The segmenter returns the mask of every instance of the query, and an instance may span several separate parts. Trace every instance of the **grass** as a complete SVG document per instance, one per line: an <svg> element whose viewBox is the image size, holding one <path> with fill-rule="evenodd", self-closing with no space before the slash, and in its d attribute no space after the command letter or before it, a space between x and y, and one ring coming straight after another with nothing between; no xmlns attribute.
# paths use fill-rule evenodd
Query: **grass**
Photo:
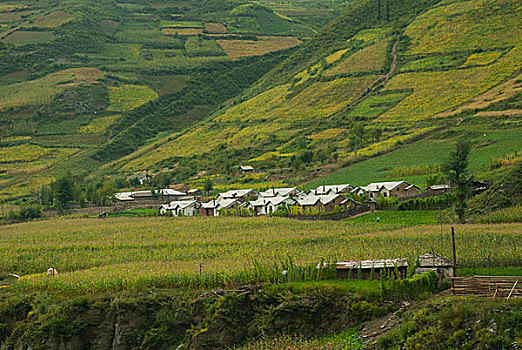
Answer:
<svg viewBox="0 0 522 350"><path fill-rule="evenodd" d="M519 44L522 33L518 24L522 10L522 6L518 0L478 0L474 2L458 1L442 6L435 7L420 16L406 28L405 34L413 40L407 54L440 53L448 53L461 50L501 48Z"/></svg>
<svg viewBox="0 0 522 350"><path fill-rule="evenodd" d="M378 218L380 223L396 223L414 226L423 225L434 225L439 223L438 215L438 211L381 211L367 214L347 220L348 222L367 223L376 223Z"/></svg>
<svg viewBox="0 0 522 350"><path fill-rule="evenodd" d="M120 112L129 111L157 98L158 96L156 92L146 86L130 85L123 85L118 87L109 87L109 97L111 104L108 109L109 111Z"/></svg>
<svg viewBox="0 0 522 350"><path fill-rule="evenodd" d="M407 62L407 63L402 66L400 70L403 72L409 71L426 70L437 70L457 67L466 63L466 57L462 55L456 54L450 54L444 55L431 56Z"/></svg>
<svg viewBox="0 0 522 350"><path fill-rule="evenodd" d="M288 350L303 349L326 350L355 350L364 349L358 332L355 328L348 330L336 335L331 335L318 338L306 338L298 336L282 336L274 338L268 338L254 341L246 345L231 348L234 350Z"/></svg>
<svg viewBox="0 0 522 350"><path fill-rule="evenodd" d="M50 74L40 79L4 86L0 86L0 109L9 107L32 106L36 106L44 104L50 101L53 96L65 88L77 85L83 83L94 83L104 76L104 73L95 68L77 68L73 69L69 69Z"/></svg>
<svg viewBox="0 0 522 350"><path fill-rule="evenodd" d="M64 11L56 11L49 14L35 19L30 25L31 26L42 28L53 28L58 27L74 18L72 15Z"/></svg>
<svg viewBox="0 0 522 350"><path fill-rule="evenodd" d="M258 38L258 40L217 40L217 42L230 58L234 60L241 57L256 56L262 55L271 52L287 49L298 45L302 42L294 37L264 36Z"/></svg>
<svg viewBox="0 0 522 350"><path fill-rule="evenodd" d="M161 28L196 28L203 29L204 25L200 22L194 21L173 21L161 20L160 25Z"/></svg>
<svg viewBox="0 0 522 350"><path fill-rule="evenodd" d="M492 65L485 67L479 67L441 72L427 72L405 73L394 76L385 87L385 91L400 89L413 89L413 93L394 107L378 118L383 121L415 121L425 119L455 107L484 93L518 71L522 66L522 62L519 58L521 54L522 46L514 48Z"/></svg>
<svg viewBox="0 0 522 350"><path fill-rule="evenodd" d="M163 287L197 283L212 278L224 279L235 276L254 260L271 264L290 255L296 264L317 263L323 258L327 260L341 260L401 257L409 258L423 254L432 247L445 256L451 256L449 227L444 227L444 237L440 236L440 226L407 227L399 223L382 223L308 222L277 218L128 218L88 219L56 219L0 227L0 274L15 273L25 275L19 282L19 286L28 289L47 289L92 291L151 286ZM469 225L457 227L457 255L461 264L469 266L482 266L486 256L492 255L492 262L501 265L512 265L522 257L520 249L522 224L501 224L497 225ZM49 279L40 275L50 266L55 266L61 274L56 279ZM199 263L202 263L203 277L199 277Z"/></svg>
<svg viewBox="0 0 522 350"><path fill-rule="evenodd" d="M332 68L325 71L324 74L330 76L341 74L346 74L360 72L379 72L384 69L387 61L386 54L389 42L389 40L384 39L375 43L360 50L344 59Z"/></svg>
<svg viewBox="0 0 522 350"><path fill-rule="evenodd" d="M94 119L87 125L83 126L79 128L78 132L82 133L93 134L100 134L104 133L106 129L116 121L120 116L118 115L113 115L111 116L103 117Z"/></svg>
<svg viewBox="0 0 522 350"><path fill-rule="evenodd" d="M51 41L54 39L54 35L50 32L44 31L15 31L2 39L2 42L7 43L5 44L22 45L40 43Z"/></svg>
<svg viewBox="0 0 522 350"><path fill-rule="evenodd" d="M385 111L394 106L410 94L406 92L394 92L389 94L381 95L373 95L368 97L362 100L349 114L350 117L359 118L363 117L366 118L374 118L385 112Z"/></svg>

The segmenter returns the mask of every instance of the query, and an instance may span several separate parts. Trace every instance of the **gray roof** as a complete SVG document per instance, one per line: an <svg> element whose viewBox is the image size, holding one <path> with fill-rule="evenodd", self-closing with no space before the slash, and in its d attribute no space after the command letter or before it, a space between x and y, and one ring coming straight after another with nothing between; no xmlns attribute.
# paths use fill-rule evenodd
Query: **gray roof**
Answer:
<svg viewBox="0 0 522 350"><path fill-rule="evenodd" d="M444 257L437 254L431 253L427 253L418 257L420 267L452 267L453 265L452 261Z"/></svg>
<svg viewBox="0 0 522 350"><path fill-rule="evenodd" d="M301 198L298 198L297 200L300 206L308 206L317 204L318 201L322 203L324 205L326 205L333 201L340 196L344 201L344 197L339 194L325 195L320 195L310 194L306 196Z"/></svg>
<svg viewBox="0 0 522 350"><path fill-rule="evenodd" d="M241 190L230 190L226 192L220 193L219 194L220 197L225 199L243 197L251 194L255 194L259 193L256 190L252 189L243 189Z"/></svg>
<svg viewBox="0 0 522 350"><path fill-rule="evenodd" d="M220 209L221 208L228 208L237 202L242 203L242 201L236 198L229 198L231 199L226 199L218 201L217 200L217 204L216 208Z"/></svg>
<svg viewBox="0 0 522 350"><path fill-rule="evenodd" d="M295 187L291 187L293 188L275 188L264 191L258 194L262 197L270 197L283 196L281 197L289 196L291 192L296 191L300 192L302 191Z"/></svg>
<svg viewBox="0 0 522 350"><path fill-rule="evenodd" d="M318 195L321 194L325 194L331 191L335 193L339 193L347 189L347 188L351 188L355 187L349 184L343 184L341 185L332 185L320 186L316 188L313 192Z"/></svg>
<svg viewBox="0 0 522 350"><path fill-rule="evenodd" d="M197 209L201 205L199 201L193 200L190 200L186 201L174 201L170 202L168 207L165 209L172 210L179 208L182 209L185 209L191 206L195 206Z"/></svg>
<svg viewBox="0 0 522 350"><path fill-rule="evenodd" d="M407 267L408 265L407 259L379 259L375 260L365 260L355 261L341 262L337 262L337 269L357 269L361 268L362 269L381 268L392 268L396 266L399 267Z"/></svg>
<svg viewBox="0 0 522 350"><path fill-rule="evenodd" d="M409 186L411 185L405 181L397 181L393 182L383 182L371 183L366 186L360 188L368 192L380 191L382 188L386 188L388 190L392 190L404 183L405 183Z"/></svg>
<svg viewBox="0 0 522 350"><path fill-rule="evenodd" d="M275 196L277 197L272 197L260 198L255 201L251 201L250 200L249 205L253 207L261 207L265 206L269 204L276 206L280 205L286 201L290 200L294 203L297 202L294 198L287 196Z"/></svg>

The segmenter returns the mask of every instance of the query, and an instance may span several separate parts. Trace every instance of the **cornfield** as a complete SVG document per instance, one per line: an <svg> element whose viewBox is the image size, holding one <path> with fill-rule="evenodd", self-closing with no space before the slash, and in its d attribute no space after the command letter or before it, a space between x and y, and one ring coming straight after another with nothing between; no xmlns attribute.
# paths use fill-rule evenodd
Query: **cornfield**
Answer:
<svg viewBox="0 0 522 350"><path fill-rule="evenodd" d="M85 291L116 290L139 287L183 287L206 288L243 283L276 282L280 280L314 280L333 276L331 270L316 268L326 262L380 258L413 258L430 251L451 257L449 227L444 227L442 237L439 226L404 227L401 223L312 222L304 222L281 218L157 218L59 219L0 227L0 276L12 273L23 275L15 286L31 290L58 290ZM522 263L522 224L483 225L457 226L457 257L461 266L483 266L489 256L492 265L516 265ZM47 277L45 273L49 267L54 267L61 273L54 278ZM288 278L281 273L288 270Z"/></svg>

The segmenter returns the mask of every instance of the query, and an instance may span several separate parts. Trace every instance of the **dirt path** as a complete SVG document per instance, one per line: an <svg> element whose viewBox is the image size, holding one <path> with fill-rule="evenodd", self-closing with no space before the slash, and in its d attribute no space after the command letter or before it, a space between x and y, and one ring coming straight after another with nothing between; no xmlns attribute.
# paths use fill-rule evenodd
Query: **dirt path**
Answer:
<svg viewBox="0 0 522 350"><path fill-rule="evenodd" d="M388 81L390 76L394 73L397 63L397 59L396 48L399 42L399 39L397 39L393 45L392 49L392 53L391 51L393 57L389 72L384 76L385 82L387 82Z"/></svg>

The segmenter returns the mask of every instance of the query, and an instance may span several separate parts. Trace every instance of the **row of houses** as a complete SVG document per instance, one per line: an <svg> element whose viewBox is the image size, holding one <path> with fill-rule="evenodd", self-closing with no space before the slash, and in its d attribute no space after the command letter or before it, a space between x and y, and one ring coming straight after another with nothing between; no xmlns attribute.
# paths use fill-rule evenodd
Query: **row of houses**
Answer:
<svg viewBox="0 0 522 350"><path fill-rule="evenodd" d="M248 189L230 190L226 192L219 193L214 200L205 202L189 197L175 200L160 206L160 213L164 214L169 212L176 216L191 216L195 215L208 216L217 216L224 210L233 210L244 209L256 215L267 215L274 212L281 206L296 206L305 210L311 210L331 212L337 207L346 209L355 205L355 201L346 195L353 194L366 194L369 201L374 202L379 198L397 197L400 201L420 196L421 190L418 186L410 184L405 181L389 182L373 183L363 187L356 187L349 184L321 186L309 191L303 191L296 187L280 188L274 188L263 191L258 191L254 189Z"/></svg>

